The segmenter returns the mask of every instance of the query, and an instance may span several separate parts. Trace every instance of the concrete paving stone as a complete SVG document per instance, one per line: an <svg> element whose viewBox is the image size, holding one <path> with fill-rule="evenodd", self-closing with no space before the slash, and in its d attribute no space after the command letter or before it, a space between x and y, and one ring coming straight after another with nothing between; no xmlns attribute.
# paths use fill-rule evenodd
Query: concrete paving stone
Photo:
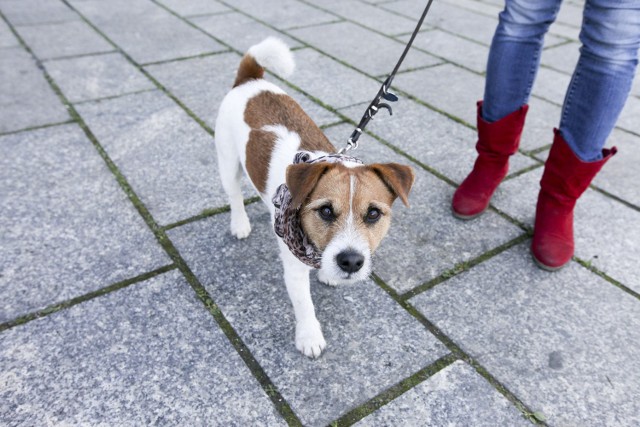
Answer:
<svg viewBox="0 0 640 427"><path fill-rule="evenodd" d="M18 32L37 57L42 60L62 57L104 52L113 51L114 49L107 41L83 21L70 21L66 22L36 25L16 28Z"/></svg>
<svg viewBox="0 0 640 427"><path fill-rule="evenodd" d="M366 76L314 50L308 48L295 51L296 65L296 70L287 80L297 87L301 88L309 95L334 108L340 108L371 100L378 91L382 83Z"/></svg>
<svg viewBox="0 0 640 427"><path fill-rule="evenodd" d="M17 39L14 35L9 27L4 20L0 20L0 48L15 47L20 46L20 45Z"/></svg>
<svg viewBox="0 0 640 427"><path fill-rule="evenodd" d="M634 133L640 136L640 99L633 97L629 97L626 102L625 106L619 118L617 125L619 127Z"/></svg>
<svg viewBox="0 0 640 427"><path fill-rule="evenodd" d="M493 4L490 2L486 2L475 0L445 0L446 3L492 17L496 17L504 8L504 1Z"/></svg>
<svg viewBox="0 0 640 427"><path fill-rule="evenodd" d="M0 0L0 9L2 12L13 25L26 25L74 20L80 19L74 12L61 1L41 0Z"/></svg>
<svg viewBox="0 0 640 427"><path fill-rule="evenodd" d="M207 53L224 51L226 48L156 4L149 1L139 0L113 0L106 2L99 0L71 0L70 3L136 61L141 64L192 56Z"/></svg>
<svg viewBox="0 0 640 427"><path fill-rule="evenodd" d="M209 14L227 12L231 10L226 6L214 0L193 0L185 2L184 0L157 0L160 3L182 16L188 16Z"/></svg>
<svg viewBox="0 0 640 427"><path fill-rule="evenodd" d="M640 216L639 212L589 188L579 199L575 209L574 220L575 244L575 255L637 292L640 292L640 268L637 261L640 257ZM535 215L535 209L543 167L503 183L500 187L501 191L495 194L492 203L501 210L521 221L533 226Z"/></svg>
<svg viewBox="0 0 640 427"><path fill-rule="evenodd" d="M166 225L199 214L205 209L224 206L228 203L219 180L213 138L168 97L160 92L146 92L112 99L77 105L77 110L159 224Z"/></svg>
<svg viewBox="0 0 640 427"><path fill-rule="evenodd" d="M331 13L339 16L345 19L353 21L381 33L388 35L395 35L409 32L413 32L417 24L418 15L415 20L389 13L375 6L366 4L357 0L331 0L313 1L311 2Z"/></svg>
<svg viewBox="0 0 640 427"><path fill-rule="evenodd" d="M477 141L477 132L409 99L401 99L394 107L394 115L390 116L383 111L372 120L366 129L425 164L431 167L457 183L461 183L471 170L477 156L475 145ZM510 173L515 173L536 163L532 160L518 153L510 159ZM368 105L352 107L339 111L358 123ZM346 136L350 135L353 127L346 126L326 132L335 133L340 132ZM343 137L341 141L347 138Z"/></svg>
<svg viewBox="0 0 640 427"><path fill-rule="evenodd" d="M251 46L256 44L270 36L274 36L280 38L291 48L301 47L301 43L247 16L237 12L218 15L191 17L190 21L214 37L242 53L246 52Z"/></svg>
<svg viewBox="0 0 640 427"><path fill-rule="evenodd" d="M614 145L618 147L619 153L611 159L596 177L592 184L640 208L640 186L636 185L627 185L623 184L634 182L637 176L638 165L640 164L640 137L618 130L614 130L607 145Z"/></svg>
<svg viewBox="0 0 640 427"><path fill-rule="evenodd" d="M541 64L545 65L554 69L565 73L569 75L572 75L574 71L580 55L579 49L581 44L577 42L571 42L569 43L543 50L541 58Z"/></svg>
<svg viewBox="0 0 640 427"><path fill-rule="evenodd" d="M4 332L0 336L1 390L0 417L11 425L212 425L286 425L214 320L179 273L173 271Z"/></svg>
<svg viewBox="0 0 640 427"><path fill-rule="evenodd" d="M529 107L521 140L520 148L526 151L533 150L551 144L554 138L553 129L559 126L561 114L561 107L536 97L529 97Z"/></svg>
<svg viewBox="0 0 640 427"><path fill-rule="evenodd" d="M65 96L72 102L77 102L106 97L119 95L131 92L155 88L152 82L148 79L136 68L132 65L119 53L108 54L56 60L47 62L45 67L51 76L60 87Z"/></svg>
<svg viewBox="0 0 640 427"><path fill-rule="evenodd" d="M637 70L639 71L637 71L632 85L631 94L637 96L635 97L640 97L640 69Z"/></svg>
<svg viewBox="0 0 640 427"><path fill-rule="evenodd" d="M57 96L53 91L32 57L21 47L2 49L2 61L0 61L0 111L0 132L8 132L35 126L65 121L70 119L69 115Z"/></svg>
<svg viewBox="0 0 640 427"><path fill-rule="evenodd" d="M574 41L578 41L579 39L580 28L578 27L566 25L560 22L555 21L550 27L548 31L550 34Z"/></svg>
<svg viewBox="0 0 640 427"><path fill-rule="evenodd" d="M537 268L531 260L527 243L523 243L412 299L412 303L429 319L534 411L542 411L549 425L600 426L604 425L631 426L640 424L640 402L635 398L640 392L640 383L636 380L640 375L640 306L638 300L575 263L558 272L550 273Z"/></svg>
<svg viewBox="0 0 640 427"><path fill-rule="evenodd" d="M372 76L386 76L391 72L405 47L402 43L370 31L350 22L341 22L288 31L291 35L300 39L323 52ZM418 50L412 50L400 67L400 71L409 69L438 64L441 60Z"/></svg>
<svg viewBox="0 0 640 427"><path fill-rule="evenodd" d="M0 227L3 231L0 242L0 323L42 308L135 276L171 263L98 154L80 129L74 125L63 125L0 137L0 180L3 184L2 203L3 208L0 212Z"/></svg>
<svg viewBox="0 0 640 427"><path fill-rule="evenodd" d="M460 37L436 29L436 30L421 32L416 38L413 45L422 49L438 57L480 73L486 73L486 68L489 48ZM401 40L406 43L410 40L410 35L402 36Z"/></svg>
<svg viewBox="0 0 640 427"><path fill-rule="evenodd" d="M412 163L417 176L410 197L410 208L406 208L399 201L395 205L391 230L374 256L374 271L388 284L401 294L438 276L462 262L468 261L521 235L521 230L492 212L488 212L476 221L462 221L453 217L450 210L451 199L455 189ZM366 135L360 138L361 148L352 153L367 163L384 162L410 163L407 159L395 153L390 149ZM325 132L331 140L335 140L334 135L346 136L352 131L351 127L344 125L329 128Z"/></svg>
<svg viewBox="0 0 640 427"><path fill-rule="evenodd" d="M565 43L569 40L567 38L552 34L548 33L544 36L543 49L545 49L560 45Z"/></svg>
<svg viewBox="0 0 640 427"><path fill-rule="evenodd" d="M398 76L394 81L394 86L414 96L422 101L463 121L470 125L475 126L476 122L476 102L483 98L484 86L484 77L451 64L446 64L406 73Z"/></svg>
<svg viewBox="0 0 640 427"><path fill-rule="evenodd" d="M359 427L400 426L479 426L527 426L531 425L515 407L468 365L461 361L457 361L452 364L357 423L355 425Z"/></svg>
<svg viewBox="0 0 640 427"><path fill-rule="evenodd" d="M532 94L540 97L548 101L557 105L562 106L565 96L568 87L572 76L570 75L544 67L539 67L537 75L532 90Z"/></svg>
<svg viewBox="0 0 640 427"><path fill-rule="evenodd" d="M556 18L556 22L575 27L580 28L582 24L584 6L576 5L567 2L563 2L560 7L558 14Z"/></svg>
<svg viewBox="0 0 640 427"><path fill-rule="evenodd" d="M233 8L239 10L256 19L278 29L286 29L313 25L335 21L336 17L334 15L321 11L316 8L296 0L271 0L268 2L257 2L253 0L235 0L230 3L224 3L229 5Z"/></svg>
<svg viewBox="0 0 640 427"><path fill-rule="evenodd" d="M241 57L234 53L225 53L212 56L150 66L146 68L155 78L199 117L213 129L215 125L219 105L226 94L231 90L237 69L240 63ZM279 86L297 101L307 113L319 126L339 121L338 116L328 111L297 91L267 75L267 79ZM297 58L297 51L293 54Z"/></svg>
<svg viewBox="0 0 640 427"><path fill-rule="evenodd" d="M247 240L237 241L229 232L229 214L223 214L170 230L169 235L189 266L203 284L266 373L306 426L324 425L448 353L447 349L418 322L370 280L350 286L333 288L318 283L312 273L312 290L316 311L328 344L324 354L318 359L312 361L297 351L294 344L294 317L283 281L282 268L269 214L263 204L253 204L247 209L252 225L252 233Z"/></svg>

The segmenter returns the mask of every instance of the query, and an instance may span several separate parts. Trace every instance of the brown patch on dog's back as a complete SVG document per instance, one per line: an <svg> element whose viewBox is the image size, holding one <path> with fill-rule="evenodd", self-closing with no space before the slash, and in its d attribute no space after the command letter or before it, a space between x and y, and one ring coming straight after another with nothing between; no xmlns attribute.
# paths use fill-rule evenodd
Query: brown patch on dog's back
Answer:
<svg viewBox="0 0 640 427"><path fill-rule="evenodd" d="M298 103L289 96L285 94L278 94L268 91L264 91L250 99L247 104L244 115L245 122L253 129L261 129L265 126L270 125L282 125L289 130L298 134L301 141L300 149L310 151L323 151L331 153L335 152L335 148L320 129L298 104Z"/></svg>
<svg viewBox="0 0 640 427"><path fill-rule="evenodd" d="M246 54L242 59L238 69L235 81L233 87L235 87L245 83L248 81L262 78L264 74L264 70L257 62L253 56Z"/></svg>
<svg viewBox="0 0 640 427"><path fill-rule="evenodd" d="M254 129L250 131L249 140L247 144L246 151L252 155L246 155L246 167L248 175L258 191L261 193L265 193L268 176L268 167L275 144L276 135L272 132L262 130Z"/></svg>

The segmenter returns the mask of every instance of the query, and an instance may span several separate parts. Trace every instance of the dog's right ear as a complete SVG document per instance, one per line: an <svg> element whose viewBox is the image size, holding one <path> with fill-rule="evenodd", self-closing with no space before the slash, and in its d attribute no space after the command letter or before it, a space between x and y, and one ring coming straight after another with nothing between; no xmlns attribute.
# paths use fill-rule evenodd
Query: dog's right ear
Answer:
<svg viewBox="0 0 640 427"><path fill-rule="evenodd" d="M320 178L331 166L331 164L323 162L321 163L303 163L288 165L286 172L286 183L292 197L292 206L297 209L301 206L317 184Z"/></svg>

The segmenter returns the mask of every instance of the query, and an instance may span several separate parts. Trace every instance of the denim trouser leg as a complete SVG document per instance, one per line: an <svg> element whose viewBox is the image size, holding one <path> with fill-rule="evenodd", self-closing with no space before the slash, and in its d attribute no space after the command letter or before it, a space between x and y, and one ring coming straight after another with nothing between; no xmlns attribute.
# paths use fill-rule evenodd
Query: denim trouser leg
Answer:
<svg viewBox="0 0 640 427"><path fill-rule="evenodd" d="M566 95L559 128L562 135L577 156L585 162L601 159L601 150L614 126L628 96L638 60L638 49L640 45L640 0L587 0L580 39L582 43L581 54ZM483 118L488 121L496 121L514 111L527 102L537 72L544 35L557 14L561 0L506 0L505 10L500 14L500 21L492 42L487 69L483 111Z"/></svg>
<svg viewBox="0 0 640 427"><path fill-rule="evenodd" d="M494 122L506 116L527 103L539 65L544 36L548 28L555 19L562 0L506 0L504 11L499 14L499 23L493 38L489 55L487 68L483 108L482 114L484 119L489 122Z"/></svg>
<svg viewBox="0 0 640 427"><path fill-rule="evenodd" d="M602 158L601 151L616 122L629 94L638 61L638 50L640 46L640 0L587 0L585 7L580 40L582 44L580 57L566 94L559 129L565 140L575 154L583 161L594 161Z"/></svg>

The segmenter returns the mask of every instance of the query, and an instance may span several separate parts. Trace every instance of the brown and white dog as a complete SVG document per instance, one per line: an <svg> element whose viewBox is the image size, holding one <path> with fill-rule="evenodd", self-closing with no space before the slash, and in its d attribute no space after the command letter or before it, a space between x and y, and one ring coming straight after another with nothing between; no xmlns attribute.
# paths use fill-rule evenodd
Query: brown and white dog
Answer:
<svg viewBox="0 0 640 427"><path fill-rule="evenodd" d="M392 203L398 196L405 204L415 176L409 166L392 163L364 165L352 162L292 164L295 154L301 150L320 156L336 152L335 148L295 101L278 87L262 78L265 67L285 77L293 71L294 63L290 49L277 38L268 38L250 48L241 61L233 88L225 97L220 107L215 128L215 139L222 185L229 198L231 213L230 227L233 235L240 239L247 237L251 230L241 191L241 179L243 169L274 217L275 209L271 201L276 189L286 181L294 206L298 207L302 228L312 243L322 254L318 277L321 282L334 285L366 279L371 271L371 255L387 232L390 224ZM293 306L296 320L295 344L298 350L310 358L319 356L326 345L314 308L310 293L309 272L311 268L294 256L283 241L278 238L286 287Z"/></svg>

